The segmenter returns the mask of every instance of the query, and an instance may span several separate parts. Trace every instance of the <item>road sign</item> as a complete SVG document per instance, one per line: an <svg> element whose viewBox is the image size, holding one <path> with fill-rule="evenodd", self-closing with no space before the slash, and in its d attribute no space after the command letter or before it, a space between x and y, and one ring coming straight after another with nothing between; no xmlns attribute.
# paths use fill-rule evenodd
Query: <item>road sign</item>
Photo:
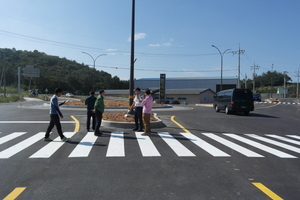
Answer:
<svg viewBox="0 0 300 200"><path fill-rule="evenodd" d="M38 68L33 68L35 67L31 65L27 65L25 66L27 67L23 68L23 72L22 75L26 77L40 77L40 69Z"/></svg>

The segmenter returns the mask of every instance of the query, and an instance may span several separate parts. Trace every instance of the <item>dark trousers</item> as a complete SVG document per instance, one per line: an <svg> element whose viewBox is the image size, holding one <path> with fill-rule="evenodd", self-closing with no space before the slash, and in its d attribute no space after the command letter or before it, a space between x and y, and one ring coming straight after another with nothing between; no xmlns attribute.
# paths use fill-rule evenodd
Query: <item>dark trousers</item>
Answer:
<svg viewBox="0 0 300 200"><path fill-rule="evenodd" d="M96 125L95 129L94 134L100 134L100 128L102 120L102 112L101 112L97 110L96 111L95 115L96 113Z"/></svg>
<svg viewBox="0 0 300 200"><path fill-rule="evenodd" d="M92 117L92 129L95 130L95 126L96 122L95 118L95 114L96 113L92 112L92 109L88 109L87 112L87 118L86 125L87 129L90 129L90 122Z"/></svg>
<svg viewBox="0 0 300 200"><path fill-rule="evenodd" d="M143 112L142 114L143 107L135 107L135 117L134 115L135 121L135 127L140 130L144 129L143 128Z"/></svg>
<svg viewBox="0 0 300 200"><path fill-rule="evenodd" d="M50 133L52 130L54 126L55 125L57 129L58 133L61 138L61 140L64 136L63 134L61 125L59 115L55 114L50 114L50 123L47 129L45 136L45 138L49 138L50 134Z"/></svg>

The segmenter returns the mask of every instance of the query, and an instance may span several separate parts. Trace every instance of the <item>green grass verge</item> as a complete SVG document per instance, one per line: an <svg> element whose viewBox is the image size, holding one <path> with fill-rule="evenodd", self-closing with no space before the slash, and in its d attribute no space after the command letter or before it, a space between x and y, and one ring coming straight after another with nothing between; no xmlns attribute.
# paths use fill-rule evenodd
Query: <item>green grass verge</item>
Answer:
<svg viewBox="0 0 300 200"><path fill-rule="evenodd" d="M7 103L12 102L23 101L24 99L23 98L19 98L18 96L13 95L8 97L0 96L0 103Z"/></svg>

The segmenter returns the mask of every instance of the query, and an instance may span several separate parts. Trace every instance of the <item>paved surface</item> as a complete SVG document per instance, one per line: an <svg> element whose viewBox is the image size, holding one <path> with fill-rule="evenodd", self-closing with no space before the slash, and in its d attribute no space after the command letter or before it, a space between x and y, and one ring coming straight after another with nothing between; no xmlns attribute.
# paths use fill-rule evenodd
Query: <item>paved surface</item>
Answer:
<svg viewBox="0 0 300 200"><path fill-rule="evenodd" d="M102 127L103 137L94 137L92 133L86 132L85 123L85 112L81 110L63 110L64 117L62 124L64 133L71 138L71 142L62 142L57 140L57 133L54 129L51 137L56 140L47 144L41 140L46 129L49 118L47 109L36 109L42 102L32 102L1 104L0 123L0 162L1 168L0 199L5 197L18 186L26 188L19 195L18 199L252 199L270 199L269 195L273 195L278 199L297 199L300 193L299 185L300 173L300 147L299 128L300 106L296 104L256 104L256 109L248 117L242 114L230 115L223 113L217 113L210 107L185 106L183 110L165 110L157 112L165 124L164 128L153 129L152 137L142 136L128 128L114 128ZM265 187L271 191L266 193Z"/></svg>

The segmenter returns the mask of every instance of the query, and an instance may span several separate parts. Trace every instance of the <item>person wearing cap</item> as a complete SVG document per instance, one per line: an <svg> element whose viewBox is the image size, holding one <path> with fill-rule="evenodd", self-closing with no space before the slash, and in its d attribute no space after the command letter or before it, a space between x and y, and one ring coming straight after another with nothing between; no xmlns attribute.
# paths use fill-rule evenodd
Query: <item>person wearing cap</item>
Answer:
<svg viewBox="0 0 300 200"><path fill-rule="evenodd" d="M90 130L90 122L92 117L92 129L95 130L95 126L96 122L95 117L95 113L93 112L94 106L96 99L95 95L94 97L95 92L94 91L90 91L90 96L86 98L85 103L85 104L87 107L87 117L86 126L88 133Z"/></svg>
<svg viewBox="0 0 300 200"><path fill-rule="evenodd" d="M153 102L153 98L150 93L150 91L148 88L145 92L145 96L146 96L144 100L142 101L143 111L144 129L145 127L144 133L142 135L146 136L150 136L151 134L150 120L152 109Z"/></svg>
<svg viewBox="0 0 300 200"><path fill-rule="evenodd" d="M135 122L135 129L134 127L133 131L143 131L143 114L142 116L143 111L143 107L141 102L143 101L144 97L141 93L141 89L137 87L135 90L135 94L136 94L132 105L131 108L135 107L135 116L134 114Z"/></svg>
<svg viewBox="0 0 300 200"><path fill-rule="evenodd" d="M104 90L100 90L99 93L99 95L96 100L95 103L93 112L95 112L96 118L96 126L94 131L94 135L97 136L102 136L102 133L100 132L100 128L102 120L102 116L104 112L104 100L105 92Z"/></svg>

